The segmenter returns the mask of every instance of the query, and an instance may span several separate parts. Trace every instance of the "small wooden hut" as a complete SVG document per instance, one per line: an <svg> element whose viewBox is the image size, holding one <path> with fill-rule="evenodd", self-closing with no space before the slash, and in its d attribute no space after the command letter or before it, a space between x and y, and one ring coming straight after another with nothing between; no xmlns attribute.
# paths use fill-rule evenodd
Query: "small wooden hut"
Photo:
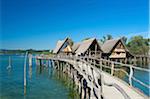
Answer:
<svg viewBox="0 0 150 99"><path fill-rule="evenodd" d="M72 54L72 43L71 45L72 40L68 38L67 38L63 40L60 40L57 42L56 47L53 52L55 54L59 54L63 55L66 54L64 55Z"/></svg>
<svg viewBox="0 0 150 99"><path fill-rule="evenodd" d="M73 49L73 53L76 55L87 56L91 57L89 56L96 57L100 58L102 53L101 47L100 46L98 42L95 38L90 38L92 39L85 40L79 43L75 43L72 48Z"/></svg>
<svg viewBox="0 0 150 99"><path fill-rule="evenodd" d="M127 60L132 59L133 59L134 56L130 53L123 41L122 38L118 38L120 39L115 39L107 40L101 47L103 51L102 58L109 59L115 61L127 63Z"/></svg>

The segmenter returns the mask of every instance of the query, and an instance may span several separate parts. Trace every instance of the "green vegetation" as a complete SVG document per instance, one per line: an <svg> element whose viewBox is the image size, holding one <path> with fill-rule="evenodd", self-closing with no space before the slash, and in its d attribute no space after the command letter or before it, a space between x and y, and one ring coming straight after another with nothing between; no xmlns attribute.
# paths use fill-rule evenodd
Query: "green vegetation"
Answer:
<svg viewBox="0 0 150 99"><path fill-rule="evenodd" d="M130 52L131 50L131 53L138 55L148 55L149 47L149 43L150 39L146 39L141 36L135 36L131 38L127 44L127 46L129 50Z"/></svg>
<svg viewBox="0 0 150 99"><path fill-rule="evenodd" d="M112 35L108 34L109 35L103 36L103 38L99 40L103 43L108 40L113 39Z"/></svg>
<svg viewBox="0 0 150 99"><path fill-rule="evenodd" d="M81 41L89 40L91 38L89 37L84 39Z"/></svg>

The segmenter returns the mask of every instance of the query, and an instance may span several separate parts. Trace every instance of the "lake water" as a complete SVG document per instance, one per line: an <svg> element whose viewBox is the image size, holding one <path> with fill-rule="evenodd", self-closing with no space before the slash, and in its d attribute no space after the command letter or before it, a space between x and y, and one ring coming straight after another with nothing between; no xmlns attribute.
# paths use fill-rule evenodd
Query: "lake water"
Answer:
<svg viewBox="0 0 150 99"><path fill-rule="evenodd" d="M4 56L0 56L0 99L61 99L73 99L72 94L72 93L76 93L71 89L69 88L62 82L63 78L58 77L58 72L54 70L51 69L53 68L43 68L42 71L35 64L35 60L33 60L33 63L32 68L29 68L28 64L27 67L27 92L26 96L24 96L23 77L23 71L24 57L22 56L11 56L12 60L12 68L11 70L7 70L6 68L8 65L8 60L9 56L5 55L6 56L2 55ZM134 71L134 76L142 81L147 84L149 84L149 73L140 71ZM133 85L143 92L145 94L149 96L150 96L149 89L142 86L138 83L137 82L133 82Z"/></svg>
<svg viewBox="0 0 150 99"><path fill-rule="evenodd" d="M146 72L138 70L134 70L134 72L133 76L137 79L148 85L150 85L150 77L149 79L150 75L148 72ZM137 82L133 80L133 86L139 90L140 91L148 96L150 96L150 89L144 86L143 86Z"/></svg>
<svg viewBox="0 0 150 99"><path fill-rule="evenodd" d="M5 56L0 56L0 99L72 99L71 95L72 90L64 85L65 84L61 82L61 79L58 79L57 73L59 72L55 71L54 71L50 68L43 68L42 71L35 65L35 59L33 62L32 68L29 68L28 64L27 67L27 92L26 96L24 96L23 75L23 71L24 57L18 56L11 56L12 60L12 68L11 70L7 70L6 68L8 65L8 60L9 56Z"/></svg>

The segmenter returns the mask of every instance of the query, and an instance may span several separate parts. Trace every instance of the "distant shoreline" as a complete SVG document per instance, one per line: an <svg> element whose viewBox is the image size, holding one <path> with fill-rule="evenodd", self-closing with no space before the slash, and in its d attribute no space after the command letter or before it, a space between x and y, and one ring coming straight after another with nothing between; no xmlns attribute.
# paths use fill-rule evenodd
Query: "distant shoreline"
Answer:
<svg viewBox="0 0 150 99"><path fill-rule="evenodd" d="M49 50L35 50L31 49L25 50L12 50L2 49L4 50L0 50L0 55L24 55L28 50L29 53L36 54L51 54L51 51Z"/></svg>

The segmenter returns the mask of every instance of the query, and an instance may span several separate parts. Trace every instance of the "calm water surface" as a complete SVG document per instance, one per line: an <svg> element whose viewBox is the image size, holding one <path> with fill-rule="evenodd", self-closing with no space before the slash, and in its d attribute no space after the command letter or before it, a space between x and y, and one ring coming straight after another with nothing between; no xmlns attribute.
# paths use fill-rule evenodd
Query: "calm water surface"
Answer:
<svg viewBox="0 0 150 99"><path fill-rule="evenodd" d="M55 74L57 74L49 68L46 68L42 71L37 68L35 64L35 59L33 62L32 68L29 68L28 64L27 67L27 94L28 95L24 96L23 77L23 71L24 57L22 56L11 56L12 60L12 68L11 70L7 70L6 68L8 65L8 56L4 55L6 56L0 56L0 99L71 99L70 94L70 89L63 85L57 78Z"/></svg>
<svg viewBox="0 0 150 99"><path fill-rule="evenodd" d="M148 72L143 71L139 70L134 70L134 72L133 76L137 79L141 81L147 85L150 85L150 73ZM141 85L141 84L137 82L132 79L132 83L135 88L141 92L148 96L150 96L150 89L146 87ZM129 77L125 77L124 80L129 83L128 78Z"/></svg>

